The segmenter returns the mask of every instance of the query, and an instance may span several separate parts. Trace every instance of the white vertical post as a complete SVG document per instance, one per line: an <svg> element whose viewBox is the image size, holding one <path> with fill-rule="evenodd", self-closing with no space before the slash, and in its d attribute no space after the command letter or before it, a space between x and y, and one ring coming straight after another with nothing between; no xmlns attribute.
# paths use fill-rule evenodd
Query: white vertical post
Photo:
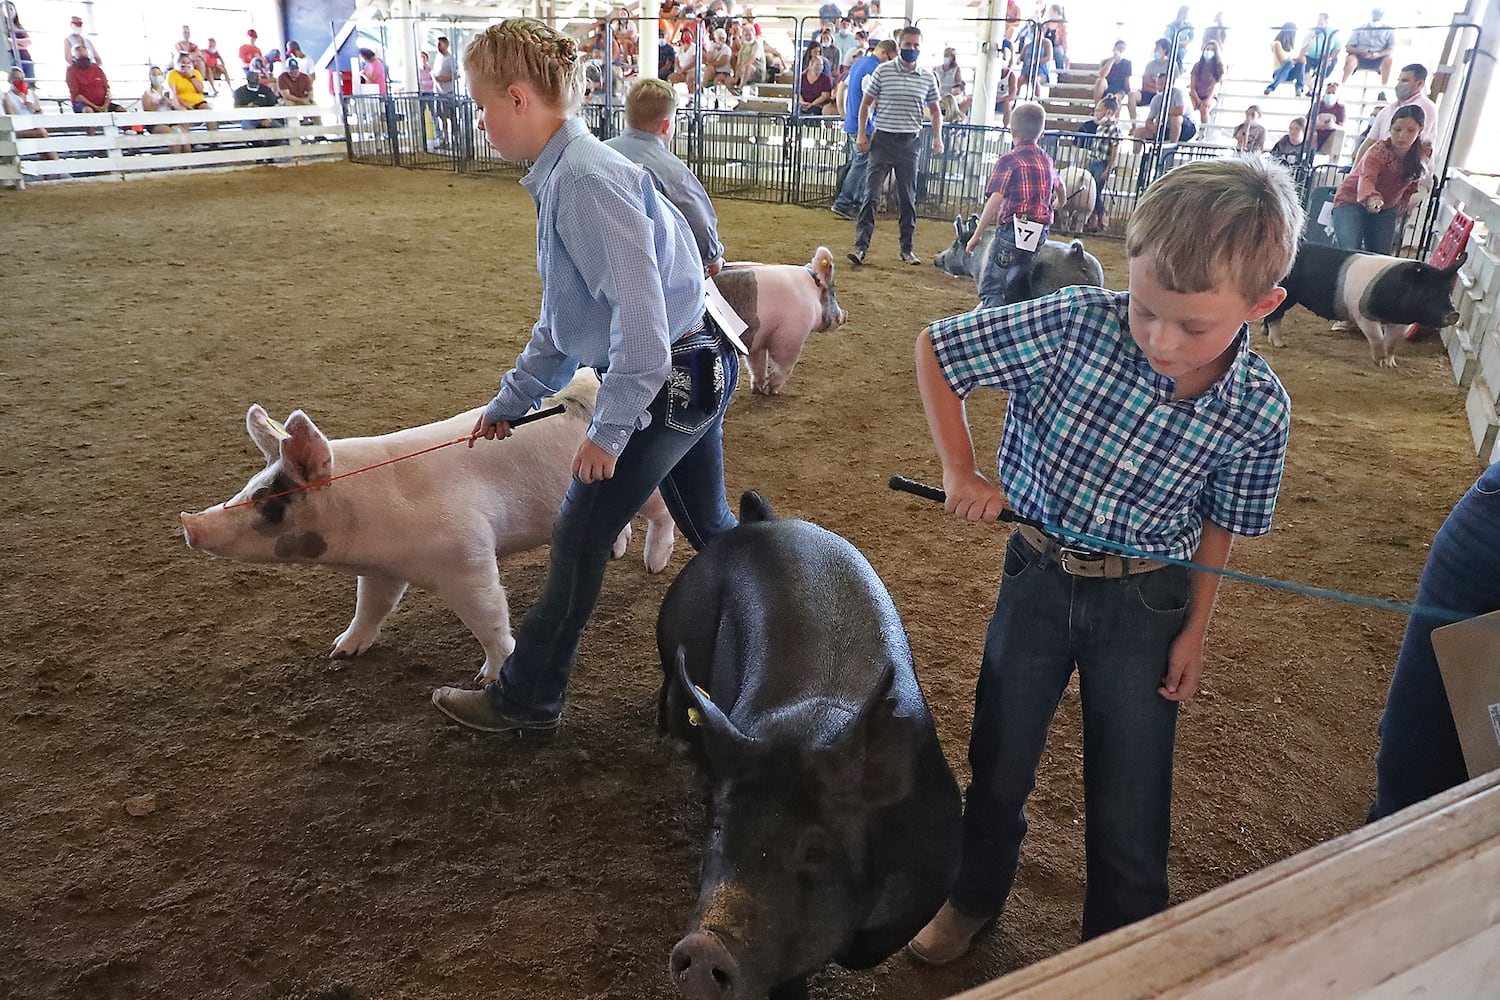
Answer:
<svg viewBox="0 0 1500 1000"><path fill-rule="evenodd" d="M979 62L976 71L970 117L972 123L981 126L988 126L992 123L998 78L996 66L1005 25L994 19L1003 17L1006 9L1004 0L986 0L983 10L983 17L990 19L979 24Z"/></svg>
<svg viewBox="0 0 1500 1000"><path fill-rule="evenodd" d="M639 31L639 50L637 60L639 78L653 78L657 76L659 68L658 49L660 39L659 22L659 0L642 0L641 9L642 22Z"/></svg>
<svg viewBox="0 0 1500 1000"><path fill-rule="evenodd" d="M1470 76L1463 118L1457 125L1450 150L1453 167L1473 170L1490 169L1492 164L1481 166L1480 162L1488 152L1492 157L1496 147L1493 138L1496 130L1492 124L1488 130L1490 149L1481 148L1473 163L1468 162L1482 123L1487 120L1493 122L1500 114L1500 107L1485 108L1486 98L1492 98L1493 80L1496 57L1500 50L1500 4L1483 0L1471 0L1463 19L1481 23L1480 48L1473 49L1469 55L1470 63L1468 70ZM1445 106L1451 102L1448 95L1455 94L1455 88L1450 88L1444 95Z"/></svg>

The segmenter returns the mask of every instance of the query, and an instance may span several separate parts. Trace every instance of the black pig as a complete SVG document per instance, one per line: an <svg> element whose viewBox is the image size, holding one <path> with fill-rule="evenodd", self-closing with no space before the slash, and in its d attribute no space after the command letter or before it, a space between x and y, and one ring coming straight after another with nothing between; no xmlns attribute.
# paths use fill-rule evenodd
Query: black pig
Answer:
<svg viewBox="0 0 1500 1000"><path fill-rule="evenodd" d="M716 539L684 567L665 597L656 632L665 676L659 698L659 725L688 742L707 777L710 830L705 842L699 899L689 932L673 948L668 970L680 994L693 1000L805 997L806 977L831 960L850 968L872 967L902 947L942 905L955 875L959 848L960 798L917 681L905 632L893 603L871 566L847 540L803 520L776 520L761 498L749 492L742 497L741 526Z"/></svg>

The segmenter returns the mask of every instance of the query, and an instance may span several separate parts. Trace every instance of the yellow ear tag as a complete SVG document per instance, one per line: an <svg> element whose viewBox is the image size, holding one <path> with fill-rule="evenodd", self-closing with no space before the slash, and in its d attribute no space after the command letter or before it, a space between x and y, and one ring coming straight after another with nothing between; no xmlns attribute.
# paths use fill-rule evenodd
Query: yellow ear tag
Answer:
<svg viewBox="0 0 1500 1000"><path fill-rule="evenodd" d="M696 727L701 726L702 718L700 711L695 707L689 707L687 715L690 725ZM704 701L711 701L709 694L698 685L694 685L694 688Z"/></svg>
<svg viewBox="0 0 1500 1000"><path fill-rule="evenodd" d="M290 437L284 426L274 419L267 415L266 420L268 425L279 439L285 439Z"/></svg>

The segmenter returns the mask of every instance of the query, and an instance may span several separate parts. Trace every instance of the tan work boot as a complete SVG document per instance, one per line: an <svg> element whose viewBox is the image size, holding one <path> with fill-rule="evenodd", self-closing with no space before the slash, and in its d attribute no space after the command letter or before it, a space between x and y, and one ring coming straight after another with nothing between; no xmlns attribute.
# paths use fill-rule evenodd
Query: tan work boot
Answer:
<svg viewBox="0 0 1500 1000"><path fill-rule="evenodd" d="M992 919L968 917L957 910L948 901L942 907L927 925L908 943L907 948L915 958L924 963L935 966L946 965L958 959L968 952L976 936Z"/></svg>

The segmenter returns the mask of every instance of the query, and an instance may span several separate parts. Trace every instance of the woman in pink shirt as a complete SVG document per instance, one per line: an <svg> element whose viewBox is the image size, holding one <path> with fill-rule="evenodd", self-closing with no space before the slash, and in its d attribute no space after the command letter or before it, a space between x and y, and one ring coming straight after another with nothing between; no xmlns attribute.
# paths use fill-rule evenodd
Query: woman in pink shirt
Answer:
<svg viewBox="0 0 1500 1000"><path fill-rule="evenodd" d="M1419 139L1426 115L1419 106L1407 105L1398 109L1392 119L1390 137L1371 146L1336 190L1332 219L1338 245L1344 249L1384 254L1391 252L1397 228L1408 209L1422 177L1430 170L1432 150L1430 144Z"/></svg>
<svg viewBox="0 0 1500 1000"><path fill-rule="evenodd" d="M361 70L361 79L363 83L374 84L378 87L378 92L383 96L388 95L388 89L386 69L382 62L370 48L360 48L358 53L363 63Z"/></svg>

